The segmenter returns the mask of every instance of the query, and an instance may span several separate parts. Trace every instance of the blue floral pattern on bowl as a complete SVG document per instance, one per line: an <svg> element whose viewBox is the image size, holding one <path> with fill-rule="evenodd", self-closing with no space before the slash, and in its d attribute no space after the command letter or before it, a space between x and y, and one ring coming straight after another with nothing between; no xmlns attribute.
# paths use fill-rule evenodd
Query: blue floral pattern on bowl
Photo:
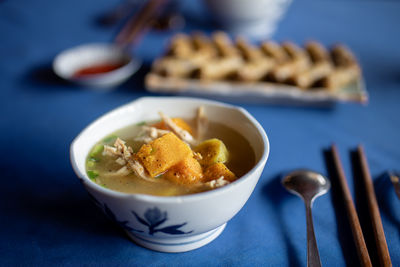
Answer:
<svg viewBox="0 0 400 267"><path fill-rule="evenodd" d="M156 207L155 207L151 209L147 209L145 213L144 214L144 218L141 218L136 212L132 211L132 213L140 223L148 227L148 232L150 235L154 235L154 233L159 232L174 235L188 234L194 231L185 232L178 229L180 228L187 224L186 222L181 224L167 226L162 228L156 228L168 220L167 216L167 212L162 212Z"/></svg>
<svg viewBox="0 0 400 267"><path fill-rule="evenodd" d="M179 224L166 226L161 228L156 228L162 225L168 220L167 211L162 212L159 208L155 207L146 210L143 218L138 215L135 211L131 211L137 221L148 228L148 234L153 235L157 232L161 232L166 234L177 235L189 234L194 231L185 232L179 229L187 224L186 222ZM135 229L128 225L130 221L126 220L120 221L111 210L106 203L100 203L93 195L89 194L89 196L94 203L101 208L108 217L124 229L133 232L139 232L143 233L145 231Z"/></svg>

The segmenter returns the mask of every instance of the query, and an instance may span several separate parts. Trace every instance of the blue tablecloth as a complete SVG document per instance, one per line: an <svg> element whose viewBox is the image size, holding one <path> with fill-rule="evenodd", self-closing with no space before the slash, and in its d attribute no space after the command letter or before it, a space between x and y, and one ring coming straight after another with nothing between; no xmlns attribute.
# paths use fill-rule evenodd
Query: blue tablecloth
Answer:
<svg viewBox="0 0 400 267"><path fill-rule="evenodd" d="M111 92L104 93L92 91L61 81L51 72L51 61L57 53L69 47L84 43L110 41L118 27L104 28L95 23L101 14L115 6L116 1L96 0L49 1L5 0L0 2L0 170L0 265L42 266L51 265L78 265L141 266L162 265L187 266L306 266L306 230L304 206L300 199L286 192L279 183L282 173L299 167L312 169L327 174L323 152L333 141L338 145L352 192L356 197L352 176L349 151L360 143L364 144L368 157L393 266L400 266L400 202L396 197L385 170L400 168L400 50L400 1L326 1L294 0L273 39L301 42L311 38L328 45L338 41L346 43L357 55L361 63L370 97L369 105L339 104L330 109L272 106L237 102L246 109L262 124L269 136L271 144L271 154L256 189L244 207L228 224L225 230L216 240L202 248L187 253L171 254L154 252L135 245L93 205L72 170L69 160L69 146L74 137L95 118L116 107L142 96L152 95L144 90L143 78L148 68L144 67L128 82ZM335 204L335 197L331 191L314 202L314 224L323 266L356 266L357 257L342 206ZM152 33L148 34L133 52L147 64L162 52L167 39L172 33ZM182 8L187 17L186 30L200 29L211 31L211 25L200 1L185 1ZM358 207L363 208L367 203L361 202Z"/></svg>

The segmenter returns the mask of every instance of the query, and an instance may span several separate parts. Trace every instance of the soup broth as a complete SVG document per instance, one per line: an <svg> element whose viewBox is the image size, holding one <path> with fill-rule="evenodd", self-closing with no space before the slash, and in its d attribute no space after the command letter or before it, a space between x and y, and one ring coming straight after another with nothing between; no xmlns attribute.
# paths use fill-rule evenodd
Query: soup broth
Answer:
<svg viewBox="0 0 400 267"><path fill-rule="evenodd" d="M88 155L86 166L87 173L91 180L105 187L119 192L145 194L161 196L172 196L192 194L213 189L195 184L178 184L166 179L162 175L155 177L150 181L139 177L133 173L126 175L118 175L117 172L121 167L113 158L101 153L105 145L113 145L117 137L125 141L127 146L132 148L133 153L138 152L144 142L134 140L141 134L141 128L144 124L149 125L153 123L148 122L129 126L118 131L108 136L96 144ZM222 124L213 122L209 122L208 128L202 139L203 140L214 138L221 139L229 153L229 159L225 164L227 168L235 174L238 179L249 171L255 164L255 155L249 143L244 137L234 130ZM194 122L186 120L189 125L193 125Z"/></svg>

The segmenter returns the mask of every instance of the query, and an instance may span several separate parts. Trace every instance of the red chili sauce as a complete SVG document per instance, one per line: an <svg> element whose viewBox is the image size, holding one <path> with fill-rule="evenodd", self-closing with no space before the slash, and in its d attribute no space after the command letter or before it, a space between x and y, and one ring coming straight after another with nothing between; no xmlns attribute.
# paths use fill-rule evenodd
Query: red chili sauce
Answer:
<svg viewBox="0 0 400 267"><path fill-rule="evenodd" d="M75 72L73 76L76 78L81 78L87 76L93 75L106 73L117 69L121 67L127 63L104 63L100 64L94 65L80 69L79 70Z"/></svg>

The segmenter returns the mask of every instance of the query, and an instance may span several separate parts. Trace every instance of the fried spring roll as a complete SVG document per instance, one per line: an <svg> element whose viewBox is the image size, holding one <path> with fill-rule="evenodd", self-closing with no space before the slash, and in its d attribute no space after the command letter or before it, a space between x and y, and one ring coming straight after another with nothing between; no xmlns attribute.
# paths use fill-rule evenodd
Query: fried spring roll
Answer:
<svg viewBox="0 0 400 267"><path fill-rule="evenodd" d="M360 76L361 72L360 67L356 64L354 64L347 67L341 67L337 68L329 75L325 77L321 80L321 84L322 86L327 88L332 91L336 90L346 85L355 80Z"/></svg>
<svg viewBox="0 0 400 267"><path fill-rule="evenodd" d="M228 77L237 71L243 64L243 60L239 57L229 57L225 58L221 58L213 61L208 64L205 64L196 70L193 74L193 76L202 80L217 80L224 79Z"/></svg>
<svg viewBox="0 0 400 267"><path fill-rule="evenodd" d="M284 42L283 44L282 42L282 47L286 52L292 60L301 59L307 59L308 61L308 56L302 48L295 44L291 42Z"/></svg>
<svg viewBox="0 0 400 267"><path fill-rule="evenodd" d="M170 49L168 55L178 58L187 60L191 62L196 65L202 65L208 60L216 55L216 50L213 46L211 42L203 35L198 34L194 34L193 39L186 35L182 34L178 34L171 42Z"/></svg>
<svg viewBox="0 0 400 267"><path fill-rule="evenodd" d="M242 38L238 38L236 42L236 46L241 52L246 63L240 68L238 70L236 77L238 80L245 81L257 81L263 79L269 72L275 64L274 59L265 55L260 49L253 46L249 44L246 40Z"/></svg>
<svg viewBox="0 0 400 267"><path fill-rule="evenodd" d="M193 62L183 59L171 57L166 57L159 59L154 62L152 67L153 71L160 74L161 75L169 77L186 77L190 75L197 67Z"/></svg>
<svg viewBox="0 0 400 267"><path fill-rule="evenodd" d="M255 81L259 81L265 78L267 75L272 69L274 65L275 65L273 60L268 58L264 58L256 61L250 62L239 68L237 72L237 79L241 81L248 81L246 82Z"/></svg>
<svg viewBox="0 0 400 267"><path fill-rule="evenodd" d="M293 75L290 79L290 82L302 89L306 89L310 87L317 81L328 75L332 72L332 66L329 61L323 61L325 62L320 62L313 65L310 69L298 74Z"/></svg>
<svg viewBox="0 0 400 267"><path fill-rule="evenodd" d="M330 56L328 51L319 43L314 41L311 41L306 43L305 48L309 55L313 63L326 62L330 62Z"/></svg>
<svg viewBox="0 0 400 267"><path fill-rule="evenodd" d="M195 50L196 48L196 53L203 54L206 56L208 56L210 58L216 56L217 52L216 49L211 41L208 37L201 33L194 33L192 39Z"/></svg>
<svg viewBox="0 0 400 267"><path fill-rule="evenodd" d="M194 51L190 37L184 34L177 34L171 41L169 49L167 55L172 56L179 58L190 58Z"/></svg>
<svg viewBox="0 0 400 267"><path fill-rule="evenodd" d="M223 32L217 32L213 34L212 38L220 56L223 57L236 57L240 56L238 51L234 45L233 47L231 40L227 34Z"/></svg>
<svg viewBox="0 0 400 267"><path fill-rule="evenodd" d="M332 48L331 53L335 66L341 67L345 67L353 65L357 65L357 61L352 53L348 48L343 45L338 44L340 45L336 45Z"/></svg>
<svg viewBox="0 0 400 267"><path fill-rule="evenodd" d="M333 68L331 63L329 54L327 50L320 44L314 41L310 41L304 46L310 58L313 63L309 68L301 72L293 74L292 78L289 78L289 82L293 84L302 89L306 89L312 86L316 81L320 80L325 77L331 73Z"/></svg>
<svg viewBox="0 0 400 267"><path fill-rule="evenodd" d="M291 59L291 60L283 63L275 67L272 71L270 76L274 81L283 83L287 81L291 77L296 74L306 71L310 66L310 61L308 55L301 48L296 45L292 43L286 42L282 46L285 50Z"/></svg>
<svg viewBox="0 0 400 267"><path fill-rule="evenodd" d="M288 60L288 56L281 46L274 42L270 41L266 42L263 42L261 45L261 50L268 56L272 58L279 64L280 64Z"/></svg>
<svg viewBox="0 0 400 267"><path fill-rule="evenodd" d="M244 38L243 38L238 37L236 41L236 45L242 54L245 60L249 62L254 61L256 61L262 58L263 56L262 52L257 48L248 43Z"/></svg>

